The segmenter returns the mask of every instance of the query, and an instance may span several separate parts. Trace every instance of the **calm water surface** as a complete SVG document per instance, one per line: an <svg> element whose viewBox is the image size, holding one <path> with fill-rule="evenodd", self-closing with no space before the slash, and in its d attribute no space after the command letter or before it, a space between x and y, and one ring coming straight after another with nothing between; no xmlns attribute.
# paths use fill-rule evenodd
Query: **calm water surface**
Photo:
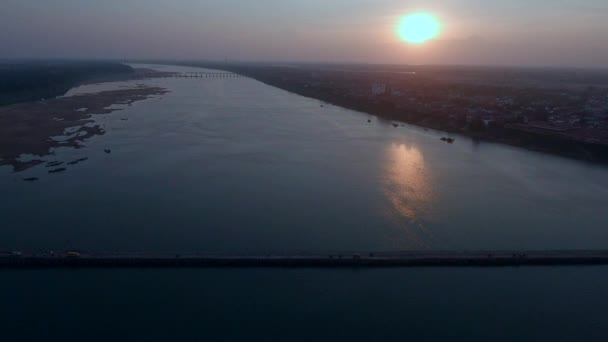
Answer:
<svg viewBox="0 0 608 342"><path fill-rule="evenodd" d="M608 247L608 168L497 144L479 143L457 135L455 144L449 145L439 140L443 133L410 126L394 128L390 122L288 93L248 79L164 79L91 85L74 89L70 94L111 89L142 83L166 87L171 93L121 107L121 111L94 117L108 132L87 141L82 149L59 148L49 160L69 161L88 156L88 161L68 168L67 172L49 175L43 165L14 175L8 167L0 168L0 218L0 248L39 250L76 248L89 251L260 253L450 249L559 249L604 248ZM158 69L169 71L193 71L201 69L165 66ZM40 182L22 182L23 177L40 177Z"/></svg>
<svg viewBox="0 0 608 342"><path fill-rule="evenodd" d="M13 341L510 341L606 341L608 337L606 326L608 271L607 267L396 269L354 270L271 270L267 269L179 270L66 270L0 272L0 323L4 340Z"/></svg>

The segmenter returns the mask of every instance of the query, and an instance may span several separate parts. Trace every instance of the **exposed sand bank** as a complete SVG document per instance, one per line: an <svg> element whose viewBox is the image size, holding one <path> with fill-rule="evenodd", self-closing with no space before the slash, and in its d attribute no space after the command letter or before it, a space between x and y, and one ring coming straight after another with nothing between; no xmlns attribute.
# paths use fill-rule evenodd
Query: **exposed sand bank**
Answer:
<svg viewBox="0 0 608 342"><path fill-rule="evenodd" d="M106 91L90 94L85 94L42 101L17 104L5 107L0 107L0 166L11 165L16 173L44 162L44 157L52 154L52 149L59 147L80 147L82 142L91 136L105 134L104 130L90 118L95 114L107 114L120 109L108 107L117 104L130 104L134 102L144 100L152 96L166 94L168 90L158 87L141 86L134 88ZM67 128L73 128L66 139L60 140L50 138L64 135ZM24 161L20 160L20 155L33 155L38 157L32 160Z"/></svg>

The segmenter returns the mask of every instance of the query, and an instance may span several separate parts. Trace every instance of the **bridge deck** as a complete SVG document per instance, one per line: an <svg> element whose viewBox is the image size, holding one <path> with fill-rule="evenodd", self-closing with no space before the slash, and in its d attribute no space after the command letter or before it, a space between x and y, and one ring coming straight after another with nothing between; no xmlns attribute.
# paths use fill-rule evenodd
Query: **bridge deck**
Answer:
<svg viewBox="0 0 608 342"><path fill-rule="evenodd" d="M137 73L133 75L133 78L139 79L150 78L240 78L245 76L236 73L224 72L155 72L149 73L143 72L145 73Z"/></svg>
<svg viewBox="0 0 608 342"><path fill-rule="evenodd" d="M118 256L104 255L58 256L12 255L0 257L0 269L17 268L167 268L244 267L456 267L479 266L495 267L502 266L548 266L571 265L608 265L608 251L556 251L536 252L474 252L452 253L415 253L368 255L351 254L347 255L302 256L182 256L178 255L164 256Z"/></svg>

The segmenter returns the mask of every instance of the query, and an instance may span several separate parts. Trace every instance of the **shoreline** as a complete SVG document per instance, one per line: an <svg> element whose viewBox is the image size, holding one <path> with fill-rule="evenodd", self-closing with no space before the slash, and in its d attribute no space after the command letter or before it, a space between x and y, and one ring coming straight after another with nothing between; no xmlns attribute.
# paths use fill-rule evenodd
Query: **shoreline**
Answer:
<svg viewBox="0 0 608 342"><path fill-rule="evenodd" d="M248 76L262 83L288 92L297 95L317 100L346 109L355 111L374 116L387 121L393 121L416 126L421 128L434 130L450 134L456 134L476 141L508 145L532 151L583 161L605 165L608 165L608 146L587 144L579 142L560 139L553 137L543 137L529 133L514 130L508 133L502 132L494 136L472 132L453 129L445 127L440 124L426 123L428 124L407 120L392 113L384 112L382 108L373 108L367 105L359 105L347 103L338 97L330 96L319 96L296 89L292 87L281 86L273 82L268 82L258 77Z"/></svg>
<svg viewBox="0 0 608 342"><path fill-rule="evenodd" d="M135 88L114 90L83 94L67 97L60 97L45 101L27 102L0 107L0 167L7 165L13 166L13 172L19 172L46 162L45 158L53 154L52 149L60 147L70 147L77 148L82 147L81 143L92 136L105 134L105 130L99 125L94 123L93 115L108 114L123 109L117 108L108 108L114 105L130 105L135 102L144 100L157 95L164 95L169 91L161 87L145 86L139 86ZM32 155L36 159L25 161L19 160L22 155ZM68 136L61 140L51 139L60 136ZM66 134L66 129L74 130Z"/></svg>
<svg viewBox="0 0 608 342"><path fill-rule="evenodd" d="M0 87L0 107L37 101L43 99L49 100L63 95L71 89L92 80L104 81L121 80L131 77L136 71L129 66L121 63L109 62L81 61L58 61L52 62L32 61L0 62L0 78L4 79Z"/></svg>
<svg viewBox="0 0 608 342"><path fill-rule="evenodd" d="M450 134L456 134L476 141L508 145L536 152L604 165L608 165L608 145L592 144L550 136L538 135L512 129L491 129L481 132L451 128L441 121L421 120L415 117L408 119L409 113L396 110L368 100L358 100L310 88L302 87L295 83L278 78L270 72L261 67L214 65L187 63L188 66L203 67L228 71L246 76L262 83L288 92L297 95L324 102L336 106L374 116L380 119L413 125L425 129L431 129Z"/></svg>

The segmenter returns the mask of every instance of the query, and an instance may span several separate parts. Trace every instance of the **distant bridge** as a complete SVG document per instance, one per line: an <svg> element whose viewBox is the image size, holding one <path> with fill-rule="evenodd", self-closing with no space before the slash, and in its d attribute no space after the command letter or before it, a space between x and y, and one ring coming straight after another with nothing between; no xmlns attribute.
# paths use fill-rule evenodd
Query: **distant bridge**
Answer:
<svg viewBox="0 0 608 342"><path fill-rule="evenodd" d="M237 78L246 77L239 74L227 72L146 72L142 73L137 73L132 77L136 79L157 78L220 78Z"/></svg>

